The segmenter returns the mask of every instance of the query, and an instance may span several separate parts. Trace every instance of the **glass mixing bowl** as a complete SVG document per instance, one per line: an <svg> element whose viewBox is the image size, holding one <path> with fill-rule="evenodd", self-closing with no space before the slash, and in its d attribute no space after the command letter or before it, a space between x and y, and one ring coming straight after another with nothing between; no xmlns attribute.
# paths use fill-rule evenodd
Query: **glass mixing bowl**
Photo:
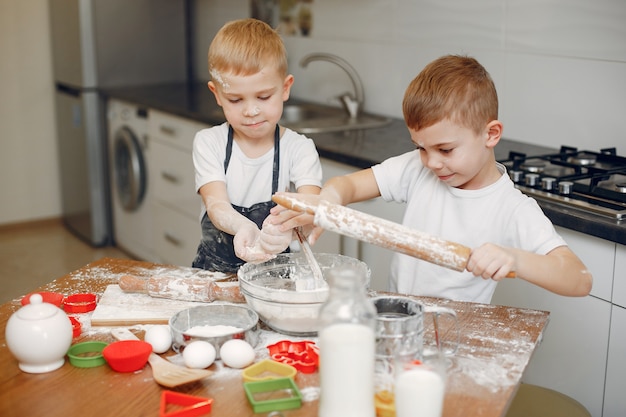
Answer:
<svg viewBox="0 0 626 417"><path fill-rule="evenodd" d="M268 327L280 333L296 336L315 336L318 330L317 317L319 309L328 296L328 285L322 285L310 290L311 285L302 285L302 278L312 277L312 272L307 259L302 253L295 252L286 254L281 254L269 261L255 264L251 263L244 264L238 271L239 282L241 291L250 307L257 312L260 318ZM356 268L366 275L366 285L369 285L371 271L365 263L355 258L336 254L315 253L315 257L321 269L325 280L329 271L337 267L349 265Z"/></svg>

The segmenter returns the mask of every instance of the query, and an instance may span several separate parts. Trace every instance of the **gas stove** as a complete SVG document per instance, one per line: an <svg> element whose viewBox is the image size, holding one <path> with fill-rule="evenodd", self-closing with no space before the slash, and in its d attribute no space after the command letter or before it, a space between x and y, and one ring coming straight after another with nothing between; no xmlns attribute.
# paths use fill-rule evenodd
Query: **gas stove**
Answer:
<svg viewBox="0 0 626 417"><path fill-rule="evenodd" d="M584 150L580 151L573 147L562 146L558 153L527 157L524 153L510 152L508 160L500 161L505 165L510 176L518 189L538 200L543 200L563 206L597 214L620 220L626 218L626 157L617 156L615 148L602 149L598 152Z"/></svg>

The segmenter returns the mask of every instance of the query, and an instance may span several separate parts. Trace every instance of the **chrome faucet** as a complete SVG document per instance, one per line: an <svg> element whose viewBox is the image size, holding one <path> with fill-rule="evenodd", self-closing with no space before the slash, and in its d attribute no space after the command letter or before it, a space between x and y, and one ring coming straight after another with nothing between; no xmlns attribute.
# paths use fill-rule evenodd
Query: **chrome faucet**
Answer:
<svg viewBox="0 0 626 417"><path fill-rule="evenodd" d="M299 65L304 68L312 61L325 61L333 63L337 65L347 73L353 85L355 91L354 96L349 93L345 93L339 96L339 98L348 112L351 118L356 118L364 101L364 91L362 82L355 69L346 61L338 56L327 53L312 53L302 58Z"/></svg>

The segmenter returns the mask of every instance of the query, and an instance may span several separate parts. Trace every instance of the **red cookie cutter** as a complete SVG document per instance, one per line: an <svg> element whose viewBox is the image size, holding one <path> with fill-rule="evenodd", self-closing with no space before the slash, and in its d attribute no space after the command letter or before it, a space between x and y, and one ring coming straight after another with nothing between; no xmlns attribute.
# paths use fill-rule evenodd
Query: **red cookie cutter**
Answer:
<svg viewBox="0 0 626 417"><path fill-rule="evenodd" d="M64 308L65 312L70 313L84 313L92 311L96 308L97 295L90 293L80 293L76 294L68 295L64 300Z"/></svg>
<svg viewBox="0 0 626 417"><path fill-rule="evenodd" d="M42 301L45 303L49 303L61 308L63 303L64 295L60 293L52 292L42 291L28 294L21 299L21 303L23 306L29 304L31 295L38 294L42 295Z"/></svg>
<svg viewBox="0 0 626 417"><path fill-rule="evenodd" d="M82 332L82 325L79 320L78 321L75 317L69 316L68 317L72 325L73 334L73 338L76 338L80 336Z"/></svg>
<svg viewBox="0 0 626 417"><path fill-rule="evenodd" d="M271 358L276 361L295 367L299 371L303 373L312 373L316 371L319 363L319 350L313 341L300 341L296 342L287 340L283 340L271 345L267 346Z"/></svg>
<svg viewBox="0 0 626 417"><path fill-rule="evenodd" d="M196 417L208 414L211 412L213 399L198 397L182 393L166 390L162 392L160 404L159 417ZM171 406L175 406L173 411L167 411Z"/></svg>

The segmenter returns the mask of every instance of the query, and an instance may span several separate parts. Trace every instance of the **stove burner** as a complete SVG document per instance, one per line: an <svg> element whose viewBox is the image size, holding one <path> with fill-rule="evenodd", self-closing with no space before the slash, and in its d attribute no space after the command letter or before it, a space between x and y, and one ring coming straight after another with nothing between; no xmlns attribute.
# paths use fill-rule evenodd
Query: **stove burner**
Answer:
<svg viewBox="0 0 626 417"><path fill-rule="evenodd" d="M592 165L596 163L597 159L596 155L586 152L582 152L575 155L571 156L567 158L567 162L578 165L583 166L587 166Z"/></svg>
<svg viewBox="0 0 626 417"><path fill-rule="evenodd" d="M521 164L520 167L521 169L531 173L542 173L545 169L547 164L543 161L531 160L530 161L526 161Z"/></svg>
<svg viewBox="0 0 626 417"><path fill-rule="evenodd" d="M535 198L566 207L611 217L619 221L626 220L626 157L617 155L615 148L601 149L599 153L585 150L581 151L570 147L562 147L558 153L532 156L516 152L510 152L508 160L501 161L506 167L515 186L525 193Z"/></svg>

